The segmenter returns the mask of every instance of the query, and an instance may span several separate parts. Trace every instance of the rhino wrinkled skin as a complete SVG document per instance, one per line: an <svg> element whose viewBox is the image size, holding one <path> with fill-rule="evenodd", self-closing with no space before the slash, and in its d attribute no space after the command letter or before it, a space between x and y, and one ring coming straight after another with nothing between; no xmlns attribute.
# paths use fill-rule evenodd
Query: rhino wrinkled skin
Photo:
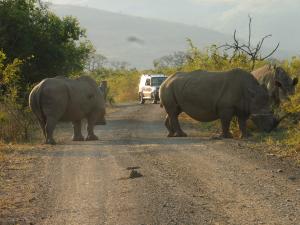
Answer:
<svg viewBox="0 0 300 225"><path fill-rule="evenodd" d="M47 144L55 144L53 137L53 132L57 123L60 121L73 123L74 133L72 141L83 141L84 138L81 132L81 120L85 118L87 119L87 136L84 140L96 140L98 139L94 132L94 125L105 125L105 103L103 93L98 89L96 82L91 78L86 76L82 76L76 79L70 79L63 77L48 78L43 80L32 89L29 98L29 104L31 109L36 116L41 127Z"/></svg>
<svg viewBox="0 0 300 225"><path fill-rule="evenodd" d="M271 103L275 106L279 106L281 102L289 98L289 96L293 95L295 92L295 87L298 82L298 78L294 78L292 79L285 70L281 67L274 66L268 65L266 65L253 71L252 72L253 76L257 79L260 84L264 84L267 87L269 95L271 99Z"/></svg>
<svg viewBox="0 0 300 225"><path fill-rule="evenodd" d="M212 121L220 119L222 126L222 137L229 138L233 136L229 133L230 122L235 115L238 119L238 122L242 137L247 137L246 122L251 115L255 124L263 130L268 132L275 128L278 124L278 120L273 115L270 108L269 99L267 91L263 86L259 85L258 81L249 73L240 69L236 69L226 72L210 72L198 70L186 73L179 72L167 78L161 86L160 91L161 106L164 107L167 113L165 124L169 132L168 136L171 137L175 136L179 137L186 136L179 125L178 116L181 112L184 112L195 120L206 122Z"/></svg>

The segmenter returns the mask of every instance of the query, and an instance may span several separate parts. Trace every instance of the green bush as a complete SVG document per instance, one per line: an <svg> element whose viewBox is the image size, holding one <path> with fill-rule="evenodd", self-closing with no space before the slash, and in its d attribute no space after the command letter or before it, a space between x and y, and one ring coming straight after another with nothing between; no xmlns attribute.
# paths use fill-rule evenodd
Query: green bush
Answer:
<svg viewBox="0 0 300 225"><path fill-rule="evenodd" d="M88 75L92 77L99 83L103 80L106 80L108 83L108 101L112 103L117 102L117 103L124 102L134 101L138 99L138 88L139 80L141 72L140 72L135 69L116 69L106 68L102 68L89 73Z"/></svg>
<svg viewBox="0 0 300 225"><path fill-rule="evenodd" d="M4 65L4 62L6 58L5 54L0 50L0 87L2 88L0 91L1 94L0 99L0 141L7 142L26 141L30 139L31 133L33 129L34 123L32 119L32 115L29 110L28 106L24 105L25 98L20 91L22 89L20 79L20 67L24 61L17 59L13 60L13 63ZM3 88L5 87L5 93Z"/></svg>

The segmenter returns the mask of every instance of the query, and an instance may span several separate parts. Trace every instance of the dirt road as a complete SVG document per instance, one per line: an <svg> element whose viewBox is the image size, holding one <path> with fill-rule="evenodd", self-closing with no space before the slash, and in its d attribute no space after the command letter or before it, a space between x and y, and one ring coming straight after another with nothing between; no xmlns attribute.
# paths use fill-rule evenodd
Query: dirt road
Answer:
<svg viewBox="0 0 300 225"><path fill-rule="evenodd" d="M235 140L215 140L196 133L195 129L187 124L183 124L183 129L193 137L181 138L166 138L167 132L163 125L164 112L158 105L147 105L128 104L117 107L116 111L108 115L108 125L97 128L96 134L100 137L100 141L76 143L69 141L72 129L61 128L56 134L60 143L55 147L35 146L25 151L15 151L7 155L26 159L24 170L12 169L6 164L2 169L2 189L0 195L4 200L0 204L0 224L91 225L105 224L114 225L210 225L249 225L263 224L270 225L300 225L300 169L273 156L251 149L247 141ZM134 167L140 177L129 178ZM12 202L8 206L9 198Z"/></svg>

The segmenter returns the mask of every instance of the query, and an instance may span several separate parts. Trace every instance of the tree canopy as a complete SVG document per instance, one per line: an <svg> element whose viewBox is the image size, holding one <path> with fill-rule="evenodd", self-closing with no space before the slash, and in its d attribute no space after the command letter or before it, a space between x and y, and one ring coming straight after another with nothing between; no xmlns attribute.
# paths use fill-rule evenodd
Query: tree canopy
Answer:
<svg viewBox="0 0 300 225"><path fill-rule="evenodd" d="M73 73L83 70L88 56L92 49L91 43L86 40L85 30L81 28L77 19L73 17L69 16L62 18L58 17L45 6L41 5L38 0L0 0L0 47L6 54L6 63L11 63L16 57L24 61L20 70L22 83L27 84L31 84L37 82L46 77L51 77L59 75L63 75L67 76Z"/></svg>

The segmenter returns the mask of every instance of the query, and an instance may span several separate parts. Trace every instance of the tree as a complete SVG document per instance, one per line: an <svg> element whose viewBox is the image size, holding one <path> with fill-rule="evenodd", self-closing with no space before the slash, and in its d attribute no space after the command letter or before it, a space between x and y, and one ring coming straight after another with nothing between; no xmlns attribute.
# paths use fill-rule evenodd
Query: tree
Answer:
<svg viewBox="0 0 300 225"><path fill-rule="evenodd" d="M6 59L6 55L0 49L0 141L9 141L28 140L33 127L34 123L30 115L28 107L23 105L24 99L21 98L19 93L21 89L20 82L20 67L23 63L23 61L19 59L14 59L12 63L6 64L4 62ZM5 90L1 89L5 86ZM5 91L5 95L3 95L3 91Z"/></svg>
<svg viewBox="0 0 300 225"><path fill-rule="evenodd" d="M128 62L124 61L112 60L114 61L111 61L109 62L110 66L111 67L115 70L127 70L130 65Z"/></svg>
<svg viewBox="0 0 300 225"><path fill-rule="evenodd" d="M224 48L226 52L227 51L233 51L232 58L234 58L241 55L246 55L250 57L251 65L251 69L253 70L255 66L256 61L262 61L270 57L275 53L279 46L279 42L276 46L270 53L264 56L263 56L261 52L264 41L268 38L272 37L272 35L270 34L263 37L258 43L254 44L253 44L251 39L252 37L252 19L249 15L249 20L248 29L249 33L248 34L248 42L246 43L241 43L239 39L236 36L237 31L235 29L233 37L233 43L229 44L227 43L223 45L219 46L219 48Z"/></svg>
<svg viewBox="0 0 300 225"><path fill-rule="evenodd" d="M59 75L63 75L67 76L73 73L83 70L86 62L91 51L92 47L91 43L85 39L85 30L81 28L77 19L73 17L68 16L61 19L49 10L46 5L36 0L0 0L0 49L3 49L7 56L6 63L11 63L16 57L24 61L21 67L21 82L24 84L30 84L35 83L46 77L51 77Z"/></svg>
<svg viewBox="0 0 300 225"><path fill-rule="evenodd" d="M100 54L96 53L96 51L95 50L90 53L86 67L87 70L91 72L97 70L104 68L108 61L106 57Z"/></svg>
<svg viewBox="0 0 300 225"><path fill-rule="evenodd" d="M154 60L153 63L154 67L157 69L162 69L175 67L177 68L181 68L187 61L187 55L185 52L181 51L177 51L172 54L167 55Z"/></svg>

